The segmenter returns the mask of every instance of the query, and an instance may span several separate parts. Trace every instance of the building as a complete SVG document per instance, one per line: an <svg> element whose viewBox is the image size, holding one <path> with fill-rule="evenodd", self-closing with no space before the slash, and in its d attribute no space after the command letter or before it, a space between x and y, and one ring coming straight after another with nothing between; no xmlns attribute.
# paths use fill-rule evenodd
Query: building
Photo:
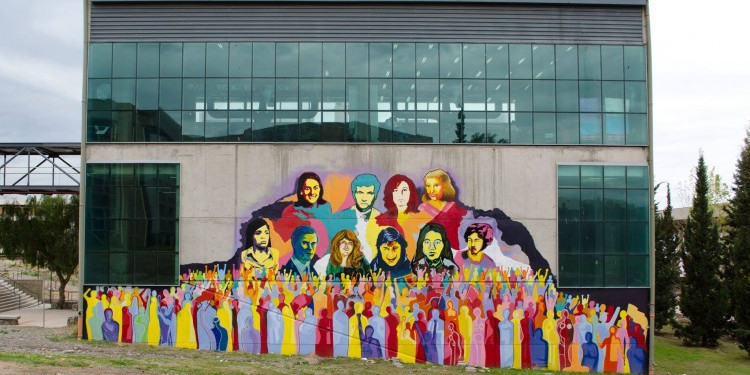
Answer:
<svg viewBox="0 0 750 375"><path fill-rule="evenodd" d="M653 229L648 12L646 0L334 1L165 1L91 0L86 2L86 105L81 258L84 338L208 349L356 357L397 356L407 362L527 367L615 372L646 372L652 360L650 312L653 306ZM346 283L350 276L364 282Z"/></svg>

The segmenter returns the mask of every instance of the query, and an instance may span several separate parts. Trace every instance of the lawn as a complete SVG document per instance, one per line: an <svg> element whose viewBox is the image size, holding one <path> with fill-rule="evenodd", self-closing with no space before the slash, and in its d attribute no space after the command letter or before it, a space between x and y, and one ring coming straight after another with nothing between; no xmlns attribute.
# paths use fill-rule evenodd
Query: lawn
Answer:
<svg viewBox="0 0 750 375"><path fill-rule="evenodd" d="M732 375L750 375L750 357L746 351L740 349L736 342L726 339L721 341L720 345L713 349L682 346L681 341L670 332L657 335L655 342L655 364L656 374L664 375L668 374L689 375L709 374Z"/></svg>

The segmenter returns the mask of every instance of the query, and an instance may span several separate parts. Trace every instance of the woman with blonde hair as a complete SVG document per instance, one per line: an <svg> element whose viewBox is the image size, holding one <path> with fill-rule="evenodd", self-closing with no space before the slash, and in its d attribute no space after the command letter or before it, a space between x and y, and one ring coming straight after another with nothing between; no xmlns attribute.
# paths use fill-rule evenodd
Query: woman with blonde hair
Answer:
<svg viewBox="0 0 750 375"><path fill-rule="evenodd" d="M425 174L424 179L424 193L422 196L423 203L418 208L433 218L429 222L441 224L445 229L449 240L454 250L458 250L459 242L458 233L459 225L468 211L455 202L457 193L453 185L452 180L448 173L441 169L436 169Z"/></svg>
<svg viewBox="0 0 750 375"><path fill-rule="evenodd" d="M361 244L356 235L353 231L346 229L337 232L331 241L330 248L330 259L326 270L326 274L332 275L336 278L340 278L342 274L349 276L366 277L370 271L370 267L361 250Z"/></svg>

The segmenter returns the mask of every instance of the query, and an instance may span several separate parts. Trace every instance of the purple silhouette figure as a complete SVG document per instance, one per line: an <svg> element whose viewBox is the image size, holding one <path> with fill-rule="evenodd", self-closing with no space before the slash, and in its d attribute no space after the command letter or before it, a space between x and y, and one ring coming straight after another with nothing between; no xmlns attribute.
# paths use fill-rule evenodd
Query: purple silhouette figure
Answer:
<svg viewBox="0 0 750 375"><path fill-rule="evenodd" d="M113 311L108 307L104 312L105 319L101 327L103 338L108 341L117 342L119 335L119 323L113 320L112 319Z"/></svg>

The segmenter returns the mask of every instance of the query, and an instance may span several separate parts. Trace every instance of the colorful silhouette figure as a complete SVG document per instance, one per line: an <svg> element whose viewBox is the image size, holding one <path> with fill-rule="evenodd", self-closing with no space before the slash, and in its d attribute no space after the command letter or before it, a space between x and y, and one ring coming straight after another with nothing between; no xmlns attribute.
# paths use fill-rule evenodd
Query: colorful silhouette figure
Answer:
<svg viewBox="0 0 750 375"><path fill-rule="evenodd" d="M325 357L334 357L334 335L333 320L328 315L328 309L324 308L320 312L320 318L318 321L318 325L316 333L316 344L315 351L318 356Z"/></svg>
<svg viewBox="0 0 750 375"><path fill-rule="evenodd" d="M530 343L531 351L531 363L533 367L537 367L542 368L547 367L548 347L548 343L543 338L543 332L541 328L534 329L534 333Z"/></svg>
<svg viewBox="0 0 750 375"><path fill-rule="evenodd" d="M595 372L598 368L599 353L599 349L593 341L593 335L590 331L585 334L585 342L582 346L583 355L582 362L582 366L588 368L590 372Z"/></svg>
<svg viewBox="0 0 750 375"><path fill-rule="evenodd" d="M212 330L211 330L213 334L217 344L216 351L226 351L229 340L228 332L225 328L221 326L220 321L218 317L213 317L213 326Z"/></svg>
<svg viewBox="0 0 750 375"><path fill-rule="evenodd" d="M102 338L107 341L118 342L120 331L120 326L117 322L112 319L113 313L111 309L107 308L104 312L104 321L101 325Z"/></svg>

